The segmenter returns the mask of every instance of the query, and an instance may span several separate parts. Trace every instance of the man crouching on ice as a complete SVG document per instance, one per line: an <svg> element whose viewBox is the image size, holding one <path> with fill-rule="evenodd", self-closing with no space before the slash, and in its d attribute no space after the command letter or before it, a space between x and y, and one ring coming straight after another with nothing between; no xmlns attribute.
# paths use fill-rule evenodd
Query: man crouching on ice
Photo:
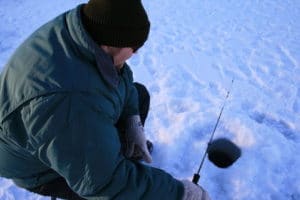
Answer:
<svg viewBox="0 0 300 200"><path fill-rule="evenodd" d="M189 181L179 181L164 171L143 164L139 161L151 162L151 142L147 141L142 127L147 116L150 98L147 89L139 83L133 83L132 71L125 62L141 47L147 39L150 27L147 15L140 0L90 0L87 4L83 4L57 17L34 32L16 51L3 70L0 77L0 176L13 180L17 186L42 195L74 200L83 199L94 200L98 199L145 200L209 200L208 195L202 188Z"/></svg>

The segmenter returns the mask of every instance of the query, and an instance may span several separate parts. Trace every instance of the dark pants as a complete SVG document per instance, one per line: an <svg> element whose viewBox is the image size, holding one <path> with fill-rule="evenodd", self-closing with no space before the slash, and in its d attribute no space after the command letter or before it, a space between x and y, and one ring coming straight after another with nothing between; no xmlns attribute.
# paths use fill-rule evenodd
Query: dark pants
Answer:
<svg viewBox="0 0 300 200"><path fill-rule="evenodd" d="M62 177L61 177L42 185L32 189L26 189L28 190L31 192L32 192L45 196L57 197L58 198L72 200L85 200L85 199L79 196L74 192L73 192L67 184L64 178Z"/></svg>
<svg viewBox="0 0 300 200"><path fill-rule="evenodd" d="M56 197L58 198L72 200L83 200L85 199L79 196L74 192L73 192L67 184L64 178L62 177L61 177L42 185L32 189L27 189L30 191L41 195L48 196ZM148 114L150 101L150 97L149 93L143 84L135 83L135 87L136 87L138 92L139 106L139 110L142 122L144 126L144 124Z"/></svg>

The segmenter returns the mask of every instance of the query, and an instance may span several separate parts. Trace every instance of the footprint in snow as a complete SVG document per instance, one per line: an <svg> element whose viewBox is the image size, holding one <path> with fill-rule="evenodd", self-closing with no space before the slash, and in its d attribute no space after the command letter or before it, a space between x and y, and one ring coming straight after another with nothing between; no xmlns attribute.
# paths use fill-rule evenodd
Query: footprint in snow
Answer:
<svg viewBox="0 0 300 200"><path fill-rule="evenodd" d="M283 135L286 139L291 140L293 141L297 139L297 135L296 133L290 125L285 121L281 119L277 119L264 113L256 111L254 111L249 114L250 118L256 121L257 123L264 124L276 130Z"/></svg>

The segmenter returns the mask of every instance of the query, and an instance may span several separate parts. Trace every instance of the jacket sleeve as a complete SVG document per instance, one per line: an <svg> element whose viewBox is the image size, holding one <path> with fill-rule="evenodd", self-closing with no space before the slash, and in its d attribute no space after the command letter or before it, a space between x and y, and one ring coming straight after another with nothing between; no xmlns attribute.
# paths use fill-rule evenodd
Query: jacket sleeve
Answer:
<svg viewBox="0 0 300 200"><path fill-rule="evenodd" d="M138 105L139 105L138 98L138 93L136 87L134 86L133 79L133 74L129 66L125 63L124 66L124 70L125 76L127 80L126 82L127 84L127 95L126 97L124 109L122 113L121 114L121 119L127 119L129 115L130 116L139 114L139 110Z"/></svg>
<svg viewBox="0 0 300 200"><path fill-rule="evenodd" d="M125 159L120 152L120 146L118 134L109 115L104 114L100 107L97 103L101 97L89 94L75 93L55 94L41 99L31 104L26 117L27 130L31 132L31 143L33 150L33 154L38 157L41 161L64 177L71 189L81 196L89 200L108 199L127 199L136 200L141 199L145 200L160 199L180 200L183 195L183 185L178 181L164 171L139 163L135 163Z"/></svg>

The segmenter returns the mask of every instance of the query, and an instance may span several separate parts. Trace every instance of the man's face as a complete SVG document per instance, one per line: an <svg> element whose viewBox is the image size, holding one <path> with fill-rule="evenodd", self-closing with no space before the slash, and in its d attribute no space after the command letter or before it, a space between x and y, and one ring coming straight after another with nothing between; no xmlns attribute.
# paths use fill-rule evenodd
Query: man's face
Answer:
<svg viewBox="0 0 300 200"><path fill-rule="evenodd" d="M115 47L111 47L102 45L101 48L107 53L113 57L114 65L119 68L123 68L122 67L126 60L130 58L134 53L134 49L130 47L119 48Z"/></svg>

